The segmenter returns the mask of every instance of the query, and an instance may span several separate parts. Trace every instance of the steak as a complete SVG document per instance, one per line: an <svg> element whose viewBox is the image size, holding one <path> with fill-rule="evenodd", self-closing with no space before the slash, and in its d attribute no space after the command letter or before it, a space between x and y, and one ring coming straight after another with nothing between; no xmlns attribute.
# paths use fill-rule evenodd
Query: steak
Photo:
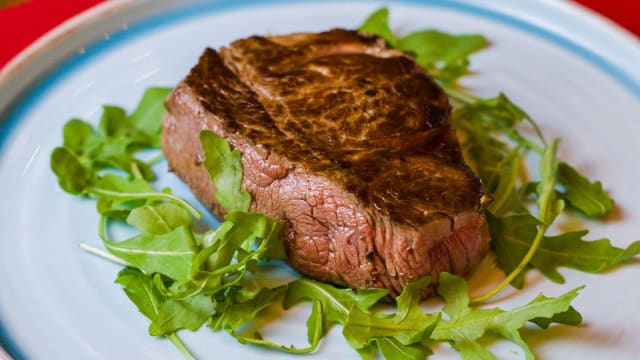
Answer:
<svg viewBox="0 0 640 360"><path fill-rule="evenodd" d="M302 274L321 281L354 288L386 288L395 297L406 284L428 274L436 279L443 270L460 275L468 274L488 251L489 236L481 201L483 194L481 182L464 163L454 130L449 123L450 107L446 95L412 59L386 46L381 38L352 31L337 29L321 33L300 33L283 36L254 36L236 41L220 50L206 49L188 75L179 83L166 101L167 112L163 121L163 149L172 171L185 181L199 199L218 216L225 213L215 199L215 189L203 164L202 150L198 137L200 131L208 129L223 137L242 154L243 176L242 187L252 194L251 210L264 213L285 223L281 237L287 251L289 264Z"/></svg>

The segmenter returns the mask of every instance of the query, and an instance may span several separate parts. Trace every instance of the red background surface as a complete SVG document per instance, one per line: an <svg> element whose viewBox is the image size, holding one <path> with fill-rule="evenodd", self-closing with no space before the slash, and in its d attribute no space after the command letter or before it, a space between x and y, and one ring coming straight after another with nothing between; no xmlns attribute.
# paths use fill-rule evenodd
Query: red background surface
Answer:
<svg viewBox="0 0 640 360"><path fill-rule="evenodd" d="M4 66L9 60L42 35L67 19L103 1L99 0L29 0L23 3L0 10L0 68ZM574 0L577 2L607 17L640 37L640 1L636 0Z"/></svg>

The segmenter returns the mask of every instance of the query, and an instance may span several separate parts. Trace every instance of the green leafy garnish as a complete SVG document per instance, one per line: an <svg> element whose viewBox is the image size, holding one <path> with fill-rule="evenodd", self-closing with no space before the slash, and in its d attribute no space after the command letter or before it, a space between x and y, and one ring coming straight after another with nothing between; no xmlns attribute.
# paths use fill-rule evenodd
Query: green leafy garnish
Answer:
<svg viewBox="0 0 640 360"><path fill-rule="evenodd" d="M376 35L380 37L386 41L391 47L396 47L397 41L395 36L389 26L389 10L384 7L379 9L372 13L358 29L359 31L371 33Z"/></svg>
<svg viewBox="0 0 640 360"><path fill-rule="evenodd" d="M130 299L150 321L149 334L167 336L188 358L193 357L175 333L182 329L196 330L206 323L214 323L242 341L249 341L234 332L237 327L255 318L262 309L274 301L274 294L282 294L284 287L277 290L261 288L250 290L251 281L246 279L247 275L258 270L259 261L285 258L285 252L279 237L281 223L261 214L247 212L252 199L248 192L241 191L242 169L240 153L231 149L227 142L209 131L201 134L206 166L217 189L216 196L228 214L218 228L199 233L195 229L194 217L200 218L199 212L189 203L171 194L168 189L156 190L149 181L155 177L151 170L152 161L144 162L137 157L138 149L159 147L164 98L170 89L152 88L146 91L137 108L128 116L123 108L106 105L97 130L84 121L73 119L63 128L64 144L52 151L51 166L62 188L71 194L88 196L96 199L101 221L99 235L110 254L105 256L127 266L116 279ZM110 223L119 221L135 227L140 233L124 240L109 239L107 228ZM94 253L103 254L100 250L83 245Z"/></svg>
<svg viewBox="0 0 640 360"><path fill-rule="evenodd" d="M469 60L467 58L470 54L483 48L487 45L487 41L483 36L475 34L467 35L453 35L434 30L425 30L411 33L397 40L397 48L413 56L418 64L424 68L436 79L443 84L447 84L452 83L468 73Z"/></svg>
<svg viewBox="0 0 640 360"><path fill-rule="evenodd" d="M394 314L366 312L356 307L350 311L343 326L343 334L350 346L357 350L362 350L373 345L373 341L384 340L387 346L393 345L393 347L407 353L421 351L426 354L427 350L422 347L422 343L428 341L440 319L440 314L425 314L419 306L420 295L429 283L431 279L427 277L406 285L400 296L396 299L398 311Z"/></svg>
<svg viewBox="0 0 640 360"><path fill-rule="evenodd" d="M199 134L205 165L216 191L214 196L226 214L216 229L201 230L200 214L192 205L165 189L154 189L152 165L158 158L143 162L138 150L159 148L163 101L171 89L149 88L132 114L117 106L105 106L97 128L80 119L72 119L63 128L63 145L52 150L51 167L61 188L69 193L95 199L101 220L98 234L108 252L83 244L83 248L124 266L115 279L130 300L149 321L149 335L166 337L188 358L194 358L177 334L182 328L194 331L206 324L213 331L224 331L241 343L256 345L298 354L317 351L321 340L332 326L340 326L346 342L365 360L377 353L388 359L424 359L432 353L431 347L443 341L451 345L465 359L495 358L481 340L491 333L521 346L527 360L534 356L519 331L529 321L544 329L553 324L578 325L583 317L571 304L581 287L553 299L542 295L513 310L475 308L474 304L491 298L509 284L521 289L527 268L536 268L553 282L565 282L557 268L566 267L590 273L603 272L640 254L640 240L623 249L613 246L608 239L586 241L587 230L548 235L553 224L567 206L589 217L605 217L613 208L613 202L598 181L589 180L573 167L557 159L559 140L547 142L535 122L503 93L487 99L476 98L458 88L455 81L468 73L471 55L489 44L483 36L475 34L453 35L429 28L396 38L389 25L389 10L381 7L360 26L359 30L380 36L389 45L411 56L445 88L454 107L452 122L458 132L465 159L482 180L485 190L494 200L485 208L496 260L507 275L504 280L488 293L470 300L465 280L445 272L439 275L438 293L443 301L442 311L424 312L419 299L432 281L428 276L406 285L393 306L381 310L379 304L389 293L383 289L345 289L304 278L272 288L255 281L265 262L287 258L280 236L282 223L260 213L250 212L251 194L242 188L243 169L241 152L215 133L205 130ZM311 311L306 322L308 346L300 348L271 342L251 327L267 308L278 306L288 309L303 301L312 302ZM107 228L114 223L127 226L138 233L126 239L111 239ZM538 171L530 175L525 167L536 160ZM534 137L522 130L528 126Z"/></svg>
<svg viewBox="0 0 640 360"><path fill-rule="evenodd" d="M307 279L301 279L289 284L283 305L288 308L304 300L309 300L315 302L307 323L310 348L315 350L320 339L332 325L342 325L345 339L349 345L365 357L371 354L376 347L383 353L415 359L422 358L431 351L422 344L429 339L440 318L440 314L427 314L422 311L419 305L420 294L429 283L429 277L407 285L397 300L398 307L395 314L373 312L372 307L382 298L387 295L387 291L380 289L364 289L355 291L350 289L339 289L334 286Z"/></svg>
<svg viewBox="0 0 640 360"><path fill-rule="evenodd" d="M251 201L251 197L248 192L241 190L242 174L242 169L241 156L238 150L231 150L228 142L216 134L210 131L202 131L200 134L200 139L205 156L205 165L216 188L215 197L222 207L228 211L248 211Z"/></svg>
<svg viewBox="0 0 640 360"><path fill-rule="evenodd" d="M166 200L174 202L186 208L198 218L200 214L191 205L167 192L154 190L147 182L155 178L151 169L152 161L144 162L136 157L137 151L143 148L155 147L159 146L162 115L162 102L171 89L163 88L150 88L144 94L138 106L131 116L127 116L124 109L113 106L105 106L97 131L90 124L78 119L72 119L63 128L63 146L55 148L51 155L50 164L61 188L73 195L88 195L98 199L98 207L101 214L109 213L125 217L132 208L131 203L137 200ZM125 176L109 172L105 174L104 169L119 169L129 175Z"/></svg>
<svg viewBox="0 0 640 360"><path fill-rule="evenodd" d="M81 193L84 188L77 183L72 187L66 186L73 175L80 175L84 179L95 177L99 170L110 167L114 167L128 173L133 176L137 175L147 180L153 179L153 173L150 168L151 164L140 160L135 157L136 151L142 148L159 146L161 131L161 122L164 99L172 89L166 88L149 88L144 94L136 110L129 117L123 108L108 105L103 107L103 114L97 129L88 123L78 119L73 119L66 124L63 130L64 140L63 148L69 153L63 155L59 154L56 156L70 162L69 155L73 156L76 162L68 167L60 166L59 162L52 161L52 167L57 176L63 189L75 194ZM78 165L83 167L79 170ZM75 171L70 174L69 170Z"/></svg>
<svg viewBox="0 0 640 360"><path fill-rule="evenodd" d="M203 294L197 294L184 298L168 298L161 304L157 315L153 320L149 328L149 334L153 336L170 334L181 329L198 330L215 312L215 305L211 297Z"/></svg>
<svg viewBox="0 0 640 360"><path fill-rule="evenodd" d="M318 345L319 339L326 334L331 325L336 324L344 325L350 312L355 308L366 311L389 293L385 290L379 289L367 289L355 291L348 289L339 289L332 285L322 283L312 280L303 278L289 284L284 302L285 308L288 308L304 300L309 300L314 302L314 306L308 322L308 338L311 346L314 350ZM320 319L320 322L311 320Z"/></svg>
<svg viewBox="0 0 640 360"><path fill-rule="evenodd" d="M502 93L492 98L480 99L460 90L454 81L466 73L470 55L488 44L481 35L448 35L435 30L418 31L399 38L390 33L387 10L383 8L374 13L359 29L383 37L389 45L410 55L443 86L454 106L452 121L458 132L465 159L482 180L486 191L494 199L487 209L494 250L498 264L507 274L506 279L488 293L472 300L476 302L485 300L497 293L509 282L519 288L523 286L524 273L528 267L535 267L552 280L558 282L563 279L555 268L563 266L589 272L600 272L638 255L637 242L630 245L626 250L613 247L607 239L590 242L582 240L585 231L547 236L548 231L565 206L565 202L588 217L603 217L613 209L613 201L604 191L600 182L590 180L566 163L557 161L558 140L547 143L534 120ZM539 179L531 180L524 169L530 157L537 157L539 164ZM518 129L522 124L531 127L536 135L533 140ZM532 199L537 204L538 214L530 213Z"/></svg>
<svg viewBox="0 0 640 360"><path fill-rule="evenodd" d="M381 8L370 15L357 30L377 35L384 39L390 46L409 54L438 81L444 84L452 83L468 73L469 60L468 56L472 53L484 48L488 43L482 35L474 34L466 35L454 35L431 29L411 33L398 39L392 32L388 21L389 13L387 8Z"/></svg>
<svg viewBox="0 0 640 360"><path fill-rule="evenodd" d="M558 182L561 187L559 196L581 212L590 217L598 217L607 215L613 208L613 200L603 191L602 184L598 181L592 182L581 174L567 163L560 163L558 169Z"/></svg>
<svg viewBox="0 0 640 360"><path fill-rule="evenodd" d="M195 241L189 227L185 226L181 226L170 232L163 234L153 234L143 233L127 240L119 242L115 242L107 240L104 241L106 248L113 254L126 261L146 273L157 273L165 275L177 280L185 280L189 279L192 261L196 253L196 248Z"/></svg>
<svg viewBox="0 0 640 360"><path fill-rule="evenodd" d="M397 300L397 311L393 313L373 311L373 306L383 296L384 292L343 289L306 279L300 279L290 284L284 301L287 307L306 299L315 301L307 324L309 339L312 348L317 347L317 331L325 332L333 324L342 325L344 338L363 358L369 358L375 349L379 350L387 359L423 359L432 352L427 346L440 342L450 343L461 355L463 359L493 358L492 354L478 341L488 334L501 336L519 345L530 359L533 355L518 331L527 322L533 322L547 328L551 323L578 324L582 318L570 304L581 288L577 288L557 298L550 298L540 295L526 305L508 311L497 308L487 309L471 309L466 282L462 278L442 272L438 292L445 302L442 313L425 313L419 305L420 294L430 282L428 277L407 285ZM322 327L316 326L322 321Z"/></svg>
<svg viewBox="0 0 640 360"><path fill-rule="evenodd" d="M140 312L153 322L160 312L160 307L165 300L155 287L150 277L144 275L140 270L127 267L120 271L115 281L118 284L122 286L127 296L136 306ZM183 353L187 359L195 359L178 336L176 333L169 333L165 336Z"/></svg>
<svg viewBox="0 0 640 360"><path fill-rule="evenodd" d="M189 212L182 207L176 205L171 203L159 203L161 204L145 205L133 209L129 214L126 220L129 224L137 227L140 231L153 234L164 234L172 231L181 226L187 226L192 224L193 220Z"/></svg>
<svg viewBox="0 0 640 360"><path fill-rule="evenodd" d="M535 254L548 228L563 209L564 207L564 202L556 198L555 185L555 177L557 166L557 161L556 157L558 141L556 140L550 146L545 148L539 166L539 170L541 179L536 189L539 222L530 246L525 254L508 274L504 280L493 289L484 295L473 299L473 302L480 302L490 298L501 290L508 284L516 279L521 277L525 269Z"/></svg>
<svg viewBox="0 0 640 360"><path fill-rule="evenodd" d="M215 330L221 329L228 332L235 337L242 338L240 335L236 334L236 330L246 323L256 318L260 312L272 304L278 297L282 296L287 288L285 285L271 289L267 288L262 288L256 293L252 293L250 297L246 301L240 302L225 301L216 303L216 315L210 321L209 326Z"/></svg>
<svg viewBox="0 0 640 360"><path fill-rule="evenodd" d="M596 273L605 271L624 261L628 260L640 253L640 241L634 242L625 249L613 247L608 239L601 239L593 241L587 241L583 240L589 231L582 230L564 233L559 235L543 237L537 250L529 264L542 271L550 280L559 283L564 283L564 279L557 271L557 267L568 267L585 272ZM514 259L521 259L531 246L531 242L534 237L540 222L529 214L521 214L500 218L496 218L489 214L488 218L492 241L492 246L496 254L500 267L510 273L516 266ZM518 288L522 288L524 280L520 277L511 283Z"/></svg>
<svg viewBox="0 0 640 360"><path fill-rule="evenodd" d="M447 341L458 351L463 359L481 359L494 357L477 341L489 333L503 337L513 342L522 348L527 359L533 359L534 355L521 337L518 331L528 321L541 318L546 319L551 318L555 315L565 313L569 310L571 301L578 295L580 288L575 289L557 298L550 298L540 295L528 304L509 311L505 311L497 308L489 309L473 309L469 307L469 299L467 293L467 286L463 279L443 272L440 277L439 294L446 300L446 305L443 310L450 319L441 321L433 332L433 339L439 341Z"/></svg>
<svg viewBox="0 0 640 360"><path fill-rule="evenodd" d="M546 329L552 324L579 325L582 321L582 316L576 309L571 306L569 309L563 312L559 312L551 317L541 317L530 319L528 321L534 323L541 328Z"/></svg>

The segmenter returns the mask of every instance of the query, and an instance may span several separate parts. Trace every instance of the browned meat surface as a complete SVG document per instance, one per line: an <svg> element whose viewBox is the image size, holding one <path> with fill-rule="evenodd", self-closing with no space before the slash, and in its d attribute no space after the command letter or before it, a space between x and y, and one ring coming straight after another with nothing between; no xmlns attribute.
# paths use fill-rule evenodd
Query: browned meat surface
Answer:
<svg viewBox="0 0 640 360"><path fill-rule="evenodd" d="M454 131L448 123L450 108L445 94L411 59L386 47L380 39L350 31L334 30L324 33L307 33L270 37L255 36L237 41L217 51L208 48L185 79L179 83L167 101L163 133L163 149L172 170L185 181L202 202L220 216L222 209L215 203L214 188L202 163L203 157L198 135L201 130L209 129L224 137L241 152L244 171L243 185L253 196L252 210L263 212L286 223L282 237L288 253L288 262L301 273L315 279L356 288L376 287L389 289L393 295L398 294L406 283L426 275L436 276L444 270L464 276L478 263L487 251L489 238L480 200L483 194L480 181L464 163Z"/></svg>

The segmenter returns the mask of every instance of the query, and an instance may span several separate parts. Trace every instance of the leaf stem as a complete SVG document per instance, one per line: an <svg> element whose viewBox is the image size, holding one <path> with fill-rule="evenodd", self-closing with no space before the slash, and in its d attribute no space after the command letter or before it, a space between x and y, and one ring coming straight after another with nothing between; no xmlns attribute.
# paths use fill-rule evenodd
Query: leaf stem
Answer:
<svg viewBox="0 0 640 360"><path fill-rule="evenodd" d="M519 159L522 146L519 146L515 148L496 165L500 168L506 168L511 170L508 173L508 177L503 177L508 179L508 188L515 190L519 169L520 162ZM492 193L493 200L488 208L493 215L501 216L505 210L501 209L507 202L511 193L510 191L501 191L499 187ZM497 182L499 184L499 178L504 175L495 172L486 184L490 187ZM516 160L515 164L508 164Z"/></svg>
<svg viewBox="0 0 640 360"><path fill-rule="evenodd" d="M186 201L172 194L160 192L150 192L130 193L120 192L94 187L88 187L85 192L93 195L106 197L111 199L124 200L144 199L151 200L167 200L175 203L187 209L192 215L198 219L202 219L202 214L190 204Z"/></svg>
<svg viewBox="0 0 640 360"><path fill-rule="evenodd" d="M452 99L464 105L468 105L473 103L479 100L480 99L476 97L459 90L454 89L448 86L442 86L448 96Z"/></svg>
<svg viewBox="0 0 640 360"><path fill-rule="evenodd" d="M518 276L525 268L531 260L535 254L546 232L548 225L544 224L541 224L536 235L533 242L526 255L522 259L515 269L501 282L494 288L490 291L480 296L471 299L470 302L474 304L482 302L490 298L499 292Z"/></svg>
<svg viewBox="0 0 640 360"><path fill-rule="evenodd" d="M312 352L317 349L319 342L319 335L315 335L313 342L310 346L303 348L297 348L293 345L289 346L282 345L268 340L259 339L247 337L241 337L236 335L232 333L231 335L237 338L240 343L253 344L275 349L281 350L289 353L296 354L307 354ZM316 330L315 334L322 334ZM318 321L318 325L322 323L321 321Z"/></svg>
<svg viewBox="0 0 640 360"><path fill-rule="evenodd" d="M192 360L196 360L196 359L193 355L188 349L182 341L180 337L175 332L167 335L166 336L172 343L187 359Z"/></svg>
<svg viewBox="0 0 640 360"><path fill-rule="evenodd" d="M482 99L479 98L464 92L445 85L441 85L447 95L450 99L463 105L470 105ZM531 125L536 135L544 146L548 145L539 127L535 121L526 113L523 119ZM523 137L518 138L526 143L529 147L533 149L539 153L543 153L543 148L534 144L534 143Z"/></svg>
<svg viewBox="0 0 640 360"><path fill-rule="evenodd" d="M108 241L107 235L106 232L107 216L103 215L100 215L98 230L98 234L100 238L103 242Z"/></svg>
<svg viewBox="0 0 640 360"><path fill-rule="evenodd" d="M113 262L121 265L126 266L133 267L131 264L103 250L85 243L79 243L79 247L84 250L92 254Z"/></svg>
<svg viewBox="0 0 640 360"><path fill-rule="evenodd" d="M164 155L162 151L159 151L158 154L157 154L149 160L147 161L147 165L153 165L160 161L164 158Z"/></svg>
<svg viewBox="0 0 640 360"><path fill-rule="evenodd" d="M540 141L542 142L544 146L547 146L547 143L541 130L538 125L531 117L527 115L525 119L533 128Z"/></svg>
<svg viewBox="0 0 640 360"><path fill-rule="evenodd" d="M133 174L134 178L141 180L144 180L144 178L140 170L138 164L137 166L136 162L132 162L131 165L131 173Z"/></svg>
<svg viewBox="0 0 640 360"><path fill-rule="evenodd" d="M484 295L471 299L471 303L477 303L488 299L500 291L525 269L528 264L535 254L547 230L551 225L558 214L562 210L563 202L556 199L555 191L557 166L557 159L556 157L559 140L555 140L552 144L546 147L542 157L540 167L540 183L537 190L538 194L537 205L539 209L539 218L541 222L536 235L528 251L514 270L499 284L495 288Z"/></svg>

